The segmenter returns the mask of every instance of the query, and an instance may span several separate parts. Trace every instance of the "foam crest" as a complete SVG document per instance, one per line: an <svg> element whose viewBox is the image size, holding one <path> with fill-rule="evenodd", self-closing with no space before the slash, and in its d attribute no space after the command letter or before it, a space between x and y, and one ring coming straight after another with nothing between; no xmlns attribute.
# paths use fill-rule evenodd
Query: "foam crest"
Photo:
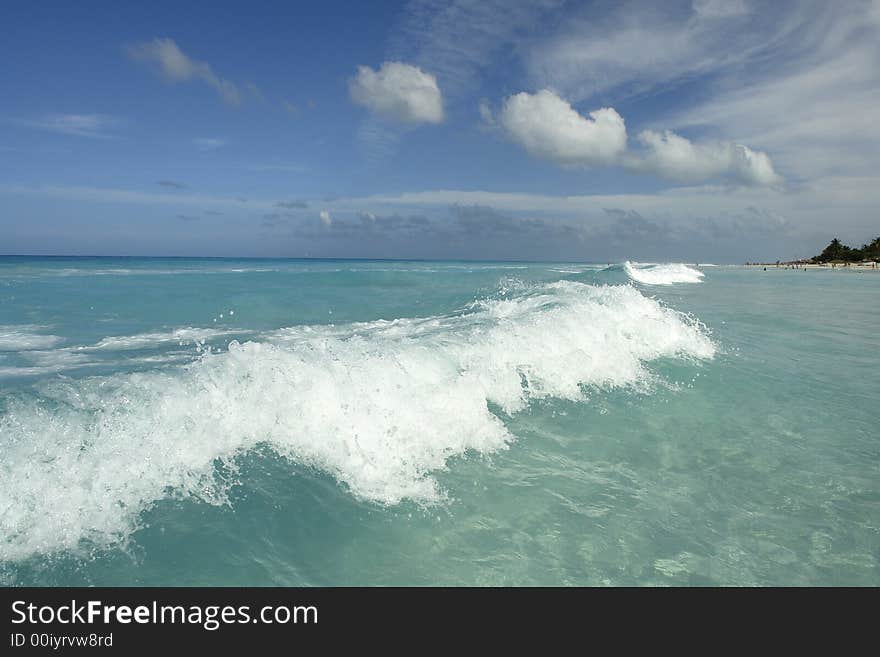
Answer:
<svg viewBox="0 0 880 657"><path fill-rule="evenodd" d="M680 263L645 265L636 265L627 261L624 265L624 271L630 279L643 284L652 285L668 285L678 283L700 283L704 275L701 271Z"/></svg>
<svg viewBox="0 0 880 657"><path fill-rule="evenodd" d="M45 349L50 348L62 341L62 337L42 333L46 327L31 325L0 325L0 351L21 351Z"/></svg>
<svg viewBox="0 0 880 657"><path fill-rule="evenodd" d="M196 343L208 340L236 335L246 335L253 332L246 330L198 328L186 327L162 332L154 332L125 336L108 336L91 346L78 348L84 350L101 350L105 349L118 350L130 350L147 348L172 343L185 344Z"/></svg>
<svg viewBox="0 0 880 657"><path fill-rule="evenodd" d="M489 404L514 414L536 398L584 399L588 389L636 386L648 390L653 378L646 365L659 358L712 358L714 346L701 324L644 296L631 286L593 286L564 280L524 292L515 298L490 299L459 314L331 326L296 327L266 335L261 342L230 343L227 353L209 354L180 369L55 382L40 400L11 400L0 424L0 559L9 560L81 547L84 541L104 546L124 538L136 528L142 511L156 501L174 494L221 504L224 490L214 475L219 463L234 469L236 457L263 444L290 460L328 472L356 497L388 505L408 499L431 504L444 496L433 476L455 456L490 453L504 448L514 438Z"/></svg>

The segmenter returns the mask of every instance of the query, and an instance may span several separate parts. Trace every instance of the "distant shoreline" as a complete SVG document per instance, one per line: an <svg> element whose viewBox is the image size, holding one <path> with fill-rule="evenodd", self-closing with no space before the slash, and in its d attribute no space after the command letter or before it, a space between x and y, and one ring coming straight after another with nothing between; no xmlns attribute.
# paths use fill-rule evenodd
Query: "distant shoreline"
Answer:
<svg viewBox="0 0 880 657"><path fill-rule="evenodd" d="M771 263L746 263L742 266L753 268L794 269L846 270L880 272L880 266L876 263L815 263L793 262L773 262Z"/></svg>

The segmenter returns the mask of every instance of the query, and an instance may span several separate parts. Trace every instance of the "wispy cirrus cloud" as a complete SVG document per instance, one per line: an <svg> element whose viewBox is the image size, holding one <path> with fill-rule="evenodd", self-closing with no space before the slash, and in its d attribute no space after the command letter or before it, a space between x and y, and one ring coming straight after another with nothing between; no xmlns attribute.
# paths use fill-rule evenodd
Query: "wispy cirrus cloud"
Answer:
<svg viewBox="0 0 880 657"><path fill-rule="evenodd" d="M236 84L217 75L208 63L191 58L181 50L175 41L169 38L154 38L153 40L129 45L126 49L127 54L133 59L151 66L160 76L172 83L187 81L200 81L212 87L224 101L232 105L239 105L242 101L242 93ZM258 88L249 82L246 87L250 93L256 97L261 96Z"/></svg>
<svg viewBox="0 0 880 657"><path fill-rule="evenodd" d="M199 151L210 151L218 149L226 145L226 140L220 138L210 137L203 137L199 138L195 138L191 141Z"/></svg>
<svg viewBox="0 0 880 657"><path fill-rule="evenodd" d="M0 194L18 194L42 196L50 198L78 201L151 206L197 206L208 209L241 210L246 207L250 207L269 210L274 206L274 201L249 201L243 198L214 196L206 194L158 192L147 192L138 190L98 187L51 185L31 186L13 185L0 183Z"/></svg>
<svg viewBox="0 0 880 657"><path fill-rule="evenodd" d="M37 118L15 121L19 125L73 136L103 139L119 138L114 132L124 125L125 121L117 117L103 114L48 114Z"/></svg>
<svg viewBox="0 0 880 657"><path fill-rule="evenodd" d="M874 118L880 98L880 5L874 0L833 3L805 0L763 4L750 0L695 0L689 3L654 3L631 0L600 8L584 4L565 21L536 38L525 42L519 52L527 83L534 88L550 88L570 102L598 106L640 102L680 89L682 102L674 102L642 118L642 126L662 138L666 129L712 135L718 141L760 148L788 177L807 179L845 174L859 176L876 165L876 153L880 151L880 124ZM667 143L660 147L668 154L682 144ZM703 148L703 163L727 157L713 157ZM683 179L682 171L670 172L669 179Z"/></svg>
<svg viewBox="0 0 880 657"><path fill-rule="evenodd" d="M560 0L453 0L441 3L434 0L413 0L407 5L402 19L393 31L389 44L389 59L407 61L432 71L436 76L440 87L453 99L463 96L476 87L484 72L505 49L520 46L528 39L527 35L536 25L540 25L565 3Z"/></svg>
<svg viewBox="0 0 880 657"><path fill-rule="evenodd" d="M249 81L245 82L243 86L245 90L257 103L261 104L265 104L268 100L260 89L255 83Z"/></svg>
<svg viewBox="0 0 880 657"><path fill-rule="evenodd" d="M610 5L604 10L593 5L584 5L574 9L556 29L530 42L523 51L523 64L528 79L535 85L552 88L575 102L596 98L618 102L623 98L677 85L694 77L729 70L764 57L797 30L802 18L798 10L767 4L754 10L746 0L696 0L691 3L656 3L630 0Z"/></svg>
<svg viewBox="0 0 880 657"><path fill-rule="evenodd" d="M253 164L246 167L250 170L260 172L302 173L305 173L309 171L309 167L301 164L293 163L266 163L264 164Z"/></svg>
<svg viewBox="0 0 880 657"><path fill-rule="evenodd" d="M782 41L751 75L744 77L737 71L719 78L700 102L688 104L673 111L662 121L673 128L713 129L728 133L735 129L738 137L766 148L785 168L801 178L847 175L860 176L867 170L876 170L877 154L880 150L880 123L875 118L880 98L880 2L796 3L787 20L796 23L790 38Z"/></svg>
<svg viewBox="0 0 880 657"><path fill-rule="evenodd" d="M281 99L280 103L283 110L292 116L297 116L300 110L295 104L285 99Z"/></svg>
<svg viewBox="0 0 880 657"><path fill-rule="evenodd" d="M309 207L308 202L302 199L297 199L289 201L280 201L275 204L277 207L289 210L298 209L305 209Z"/></svg>

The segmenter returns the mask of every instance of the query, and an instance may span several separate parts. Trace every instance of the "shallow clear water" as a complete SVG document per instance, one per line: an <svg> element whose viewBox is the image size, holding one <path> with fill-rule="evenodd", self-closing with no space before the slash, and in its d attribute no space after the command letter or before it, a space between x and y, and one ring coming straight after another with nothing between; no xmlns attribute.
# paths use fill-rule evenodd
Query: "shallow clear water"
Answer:
<svg viewBox="0 0 880 657"><path fill-rule="evenodd" d="M769 270L726 267L426 262L4 257L0 262L0 575L3 584L187 585L498 584L726 584L880 584L880 337L880 276L872 272Z"/></svg>

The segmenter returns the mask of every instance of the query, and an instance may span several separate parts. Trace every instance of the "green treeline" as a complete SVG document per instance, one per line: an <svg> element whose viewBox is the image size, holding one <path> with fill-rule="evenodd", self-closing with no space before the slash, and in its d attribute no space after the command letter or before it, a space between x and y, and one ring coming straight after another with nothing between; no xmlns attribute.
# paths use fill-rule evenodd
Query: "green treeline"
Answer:
<svg viewBox="0 0 880 657"><path fill-rule="evenodd" d="M824 250L818 255L810 259L815 263L822 263L835 261L854 262L858 262L864 260L880 260L880 237L876 237L872 242L865 244L860 248L853 248L843 244L838 238L834 238Z"/></svg>

